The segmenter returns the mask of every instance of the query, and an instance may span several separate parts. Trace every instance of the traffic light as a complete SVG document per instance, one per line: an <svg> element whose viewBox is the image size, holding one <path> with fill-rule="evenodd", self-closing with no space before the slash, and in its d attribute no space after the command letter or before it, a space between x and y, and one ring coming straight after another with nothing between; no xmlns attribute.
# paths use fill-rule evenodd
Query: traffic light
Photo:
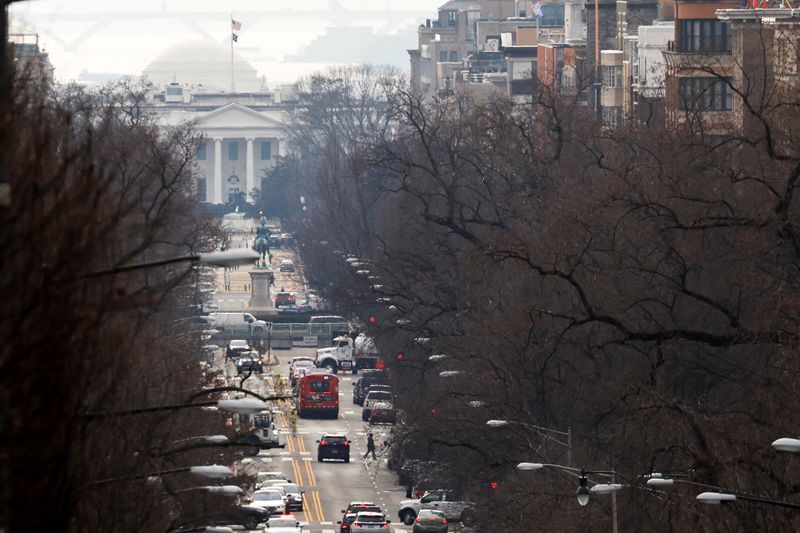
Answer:
<svg viewBox="0 0 800 533"><path fill-rule="evenodd" d="M368 320L371 325L375 325L377 322L377 318L374 316L370 316Z"/></svg>
<svg viewBox="0 0 800 533"><path fill-rule="evenodd" d="M402 361L404 358L404 354L402 353L397 353L396 358L398 361Z"/></svg>
<svg viewBox="0 0 800 533"><path fill-rule="evenodd" d="M492 489L496 489L500 486L499 485L497 481L494 481L490 482L490 488Z"/></svg>

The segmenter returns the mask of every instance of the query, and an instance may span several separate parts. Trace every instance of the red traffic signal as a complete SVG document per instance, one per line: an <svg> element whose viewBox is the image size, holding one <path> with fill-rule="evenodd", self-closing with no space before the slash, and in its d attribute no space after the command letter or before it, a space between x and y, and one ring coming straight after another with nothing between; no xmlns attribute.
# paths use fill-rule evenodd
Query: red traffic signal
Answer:
<svg viewBox="0 0 800 533"><path fill-rule="evenodd" d="M493 489L497 489L499 486L498 482L494 481L490 482L490 487Z"/></svg>
<svg viewBox="0 0 800 533"><path fill-rule="evenodd" d="M377 323L377 318L374 316L370 316L368 320L370 324L374 324L373 325Z"/></svg>
<svg viewBox="0 0 800 533"><path fill-rule="evenodd" d="M399 362L400 361L404 359L404 354L402 353L397 353L396 358Z"/></svg>

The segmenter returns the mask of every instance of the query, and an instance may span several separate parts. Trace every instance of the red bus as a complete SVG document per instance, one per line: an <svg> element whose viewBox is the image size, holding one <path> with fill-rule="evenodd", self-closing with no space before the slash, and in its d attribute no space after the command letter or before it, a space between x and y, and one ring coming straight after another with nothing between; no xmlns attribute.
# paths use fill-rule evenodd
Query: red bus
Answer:
<svg viewBox="0 0 800 533"><path fill-rule="evenodd" d="M301 376L297 385L297 398L296 405L297 415L302 418L314 416L323 417L338 418L339 410L339 392L338 388L339 378L335 374L319 373L312 373Z"/></svg>

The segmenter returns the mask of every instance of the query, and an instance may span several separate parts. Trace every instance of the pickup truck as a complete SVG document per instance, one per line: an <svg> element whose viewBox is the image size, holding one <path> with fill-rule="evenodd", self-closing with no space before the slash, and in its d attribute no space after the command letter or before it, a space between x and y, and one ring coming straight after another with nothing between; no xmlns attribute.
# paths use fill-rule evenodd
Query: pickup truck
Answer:
<svg viewBox="0 0 800 533"><path fill-rule="evenodd" d="M407 525L413 525L415 520L421 509L430 509L442 511L447 519L451 521L459 521L466 526L470 526L474 521L474 506L471 502L459 500L453 497L453 493L447 490L441 489L427 491L420 499L405 500L401 502L398 514L401 521Z"/></svg>

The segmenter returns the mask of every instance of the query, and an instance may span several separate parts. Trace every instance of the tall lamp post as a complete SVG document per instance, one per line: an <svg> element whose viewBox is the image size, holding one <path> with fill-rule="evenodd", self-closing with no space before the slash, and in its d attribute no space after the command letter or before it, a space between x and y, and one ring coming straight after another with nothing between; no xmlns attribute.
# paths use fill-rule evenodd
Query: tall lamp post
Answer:
<svg viewBox="0 0 800 533"><path fill-rule="evenodd" d="M206 465L202 466L192 466L159 471L149 473L103 479L92 482L91 485L103 485L120 482L154 478L172 474L187 473L210 479L224 479L233 476L234 472L228 467L220 465Z"/></svg>
<svg viewBox="0 0 800 533"><path fill-rule="evenodd" d="M510 425L516 425L535 430L544 434L549 439L567 448L567 463L572 465L572 435L571 428L568 428L566 432L549 428L547 428L519 421L499 420L487 420L486 425L493 428L498 428ZM566 439L562 440L556 437L551 436L556 435Z"/></svg>
<svg viewBox="0 0 800 533"><path fill-rule="evenodd" d="M669 488L677 484L682 484L709 489L713 489L713 491L706 491L696 496L696 500L702 503L709 504L720 504L728 502L743 501L800 510L800 504L791 503L773 499L739 493L729 492L718 486L706 484L684 479L685 475L674 475L658 473L651 473L647 482L647 486L651 488Z"/></svg>
<svg viewBox="0 0 800 533"><path fill-rule="evenodd" d="M259 254L250 248L239 248L213 252L192 254L153 261L127 264L85 274L82 278L86 279L102 277L133 271L186 262L216 267L230 267L251 264L260 258Z"/></svg>
<svg viewBox="0 0 800 533"><path fill-rule="evenodd" d="M579 485L576 492L576 497L579 505L584 506L588 504L591 494L612 494L612 529L613 533L618 533L618 519L616 493L625 486L616 482L616 477L618 473L614 471L592 470L580 469L563 465L553 464L524 462L517 465L518 469L524 471L532 471L539 470L543 468L550 468L557 469L579 478ZM590 488L588 475L597 475L605 477L609 479L610 483L596 483Z"/></svg>

